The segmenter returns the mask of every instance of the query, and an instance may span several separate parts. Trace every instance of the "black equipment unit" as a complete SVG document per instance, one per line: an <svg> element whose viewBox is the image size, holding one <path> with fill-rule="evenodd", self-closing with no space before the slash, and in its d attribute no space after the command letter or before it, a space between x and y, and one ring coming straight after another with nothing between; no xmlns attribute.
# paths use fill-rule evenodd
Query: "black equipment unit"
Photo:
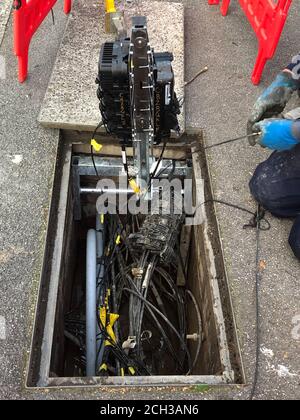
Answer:
<svg viewBox="0 0 300 420"><path fill-rule="evenodd" d="M100 109L103 121L108 133L112 134L118 137L124 146L131 146L133 141L133 129L136 122L132 121L134 115L132 107L132 91L135 82L132 78L133 70L130 68L132 64L130 57L132 50L131 40L128 38L113 42L108 42L103 45L100 54L99 69L99 73L96 81L99 85L97 93L100 103ZM163 53L154 53L152 48L149 60L142 69L149 68L149 83L153 89L149 91L149 98L146 105L148 112L150 104L151 119L150 117L154 135L153 140L154 144L159 144L163 138L170 137L171 130L180 131L177 117L180 113L180 107L174 89L174 73L172 67L173 55L167 52ZM133 29L138 30L143 25L140 25L142 17L138 17L133 19Z"/></svg>

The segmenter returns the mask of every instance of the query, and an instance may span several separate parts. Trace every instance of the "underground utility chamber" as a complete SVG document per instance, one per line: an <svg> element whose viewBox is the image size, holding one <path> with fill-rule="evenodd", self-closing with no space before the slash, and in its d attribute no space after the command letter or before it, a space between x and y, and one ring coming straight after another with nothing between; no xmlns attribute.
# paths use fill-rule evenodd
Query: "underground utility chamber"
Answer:
<svg viewBox="0 0 300 420"><path fill-rule="evenodd" d="M172 52L154 52L149 41L146 16L133 16L130 35L121 30L115 42L105 42L101 48L98 75L96 79L101 121L94 133L67 131L61 133L43 269L28 378L28 386L50 387L99 385L103 386L216 384L243 382L234 321L213 208L206 203L210 193L200 135L189 136L182 134L179 117L184 101L176 96ZM101 125L106 131L98 136Z"/></svg>
<svg viewBox="0 0 300 420"><path fill-rule="evenodd" d="M29 387L148 385L181 385L243 383L243 377L234 320L213 207L208 204L198 207L197 217L171 220L154 218L147 232L154 235L157 241L165 234L168 242L163 257L153 251L159 243L149 245L139 234L148 215L104 215L97 212L100 178L115 180L118 166L119 146L104 135L100 161L96 153L92 159L87 139L91 136L86 133L64 132L62 136L58 155L41 282L27 383ZM165 151L166 167L169 159L174 165L166 168L164 176L168 178L173 170L181 180L187 177L192 180L192 199L204 202L209 196L209 183L201 147L201 135L192 135L168 144ZM174 236L167 237L169 231L165 226L173 222ZM158 147L155 152L158 157L162 151Z"/></svg>

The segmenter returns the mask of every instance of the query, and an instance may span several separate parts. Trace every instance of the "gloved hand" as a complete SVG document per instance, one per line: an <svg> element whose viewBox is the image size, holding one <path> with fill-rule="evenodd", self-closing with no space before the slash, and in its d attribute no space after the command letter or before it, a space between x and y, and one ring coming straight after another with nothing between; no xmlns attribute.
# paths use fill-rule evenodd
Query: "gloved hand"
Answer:
<svg viewBox="0 0 300 420"><path fill-rule="evenodd" d="M261 132L261 135L254 138L255 144L259 144L263 147L278 151L289 150L298 144L300 144L300 121L295 121L280 119L267 119L262 121L255 124L252 130L257 133Z"/></svg>
<svg viewBox="0 0 300 420"><path fill-rule="evenodd" d="M282 71L277 77L270 87L266 89L263 93L258 99L254 106L250 117L248 121L248 127L247 125L248 134L252 134L252 128L255 123L260 121L264 119L270 118L278 115L283 112L289 100L291 99L293 92L297 91L299 88L298 82L294 79L291 73L287 71ZM255 142L251 137L250 144L254 146Z"/></svg>

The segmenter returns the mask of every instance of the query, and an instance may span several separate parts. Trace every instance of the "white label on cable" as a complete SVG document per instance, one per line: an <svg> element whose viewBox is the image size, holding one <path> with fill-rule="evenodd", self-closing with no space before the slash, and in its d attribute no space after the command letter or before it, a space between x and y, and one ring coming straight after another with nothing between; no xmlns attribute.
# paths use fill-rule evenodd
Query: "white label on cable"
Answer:
<svg viewBox="0 0 300 420"><path fill-rule="evenodd" d="M127 162L127 158L126 153L125 151L122 151L122 157L123 163L125 166Z"/></svg>

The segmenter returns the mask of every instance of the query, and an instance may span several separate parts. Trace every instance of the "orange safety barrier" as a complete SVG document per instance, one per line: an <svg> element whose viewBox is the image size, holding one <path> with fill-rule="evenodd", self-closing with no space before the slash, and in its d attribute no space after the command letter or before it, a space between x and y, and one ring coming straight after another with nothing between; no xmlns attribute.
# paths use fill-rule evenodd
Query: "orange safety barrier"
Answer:
<svg viewBox="0 0 300 420"><path fill-rule="evenodd" d="M289 9L293 0L239 0L239 2L253 28L259 43L259 50L258 55L252 75L252 81L255 85L259 84L266 62L274 56L282 32L287 18ZM226 17L231 0L222 0L221 11L222 15ZM210 5L219 4L221 0L207 0Z"/></svg>
<svg viewBox="0 0 300 420"><path fill-rule="evenodd" d="M28 58L30 43L33 36L43 21L49 13L55 4L57 0L14 0L14 50L15 54L18 58L19 81L22 83L26 80L28 72ZM72 0L64 0L64 11L67 15L71 9Z"/></svg>

